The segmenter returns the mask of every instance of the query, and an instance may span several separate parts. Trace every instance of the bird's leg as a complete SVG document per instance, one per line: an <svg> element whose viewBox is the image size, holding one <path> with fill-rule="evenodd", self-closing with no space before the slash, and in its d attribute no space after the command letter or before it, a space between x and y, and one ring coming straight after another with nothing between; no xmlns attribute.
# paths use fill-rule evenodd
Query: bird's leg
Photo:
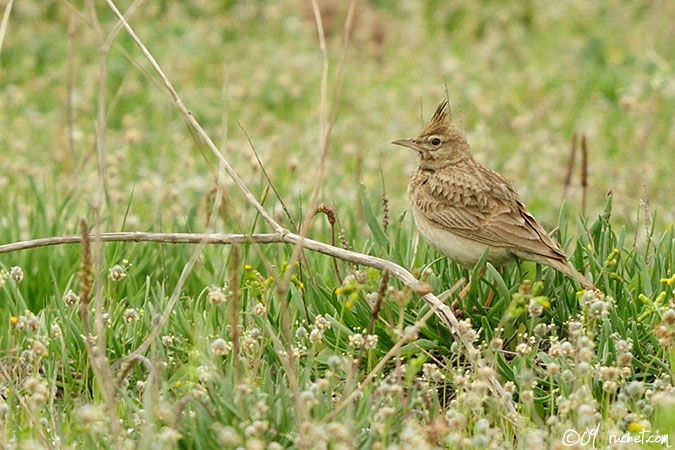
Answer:
<svg viewBox="0 0 675 450"><path fill-rule="evenodd" d="M458 295L458 298L462 300L467 296L471 288L472 282L472 278L473 277L469 276L469 281L465 286L460 292Z"/></svg>
<svg viewBox="0 0 675 450"><path fill-rule="evenodd" d="M458 312L460 307L459 301L464 299L467 296L471 289L472 284L475 278L469 275L469 281L458 295L458 298L453 301L451 308L454 312ZM483 275L485 271L484 267L479 273L476 281L480 279Z"/></svg>
<svg viewBox="0 0 675 450"><path fill-rule="evenodd" d="M495 296L495 292L497 288L497 281L493 281L493 287L490 291L486 300L484 307L486 309L490 307L491 303ZM496 268L498 269L497 270L500 275L503 279L503 267L501 266Z"/></svg>
<svg viewBox="0 0 675 450"><path fill-rule="evenodd" d="M495 296L495 292L494 289L492 289L491 289L488 294L488 296L485 302L484 307L486 309L490 307L491 303ZM498 283L494 282L493 285L494 288L496 288L497 284Z"/></svg>
<svg viewBox="0 0 675 450"><path fill-rule="evenodd" d="M458 297L453 301L451 305L451 309L457 318L463 318L463 313L460 307L460 300L464 299L470 290L471 284L471 276L469 281L458 295Z"/></svg>
<svg viewBox="0 0 675 450"><path fill-rule="evenodd" d="M491 288L486 301L485 299L485 309L489 308L492 303L492 301L495 297L495 293L497 290L497 282L495 279L495 281L492 285L492 290ZM499 266L498 268L497 266L497 271L502 278L503 280L504 276L504 266Z"/></svg>

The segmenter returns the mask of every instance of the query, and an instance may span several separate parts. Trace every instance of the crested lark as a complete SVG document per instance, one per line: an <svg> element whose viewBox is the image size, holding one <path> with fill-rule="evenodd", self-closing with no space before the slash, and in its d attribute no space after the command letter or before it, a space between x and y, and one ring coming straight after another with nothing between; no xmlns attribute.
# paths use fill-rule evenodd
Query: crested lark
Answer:
<svg viewBox="0 0 675 450"><path fill-rule="evenodd" d="M409 147L417 153L419 166L409 179L408 192L417 228L428 243L441 253L467 268L472 268L488 248L488 261L498 266L517 258L529 260L552 267L573 279L577 279L586 289L593 289L593 284L582 275L568 267L565 253L556 245L525 207L511 183L499 174L479 164L473 157L464 133L448 117L448 104L445 100L438 107L430 122L416 138L395 140L393 144Z"/></svg>

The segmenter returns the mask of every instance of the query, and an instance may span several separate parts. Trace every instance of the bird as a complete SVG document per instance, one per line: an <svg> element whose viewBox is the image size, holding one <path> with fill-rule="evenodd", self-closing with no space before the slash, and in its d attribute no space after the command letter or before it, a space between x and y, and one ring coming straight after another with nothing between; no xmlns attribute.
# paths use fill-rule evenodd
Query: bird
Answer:
<svg viewBox="0 0 675 450"><path fill-rule="evenodd" d="M442 254L466 268L472 269L487 250L487 261L497 267L519 258L552 267L571 279L575 279L586 289L594 289L593 283L569 265L564 251L555 243L522 202L512 183L498 173L484 166L475 160L465 134L451 119L448 100L440 103L427 126L414 138L393 140L392 144L407 147L416 152L419 167L409 176L408 195L417 229L426 242ZM468 293L469 283L460 298Z"/></svg>

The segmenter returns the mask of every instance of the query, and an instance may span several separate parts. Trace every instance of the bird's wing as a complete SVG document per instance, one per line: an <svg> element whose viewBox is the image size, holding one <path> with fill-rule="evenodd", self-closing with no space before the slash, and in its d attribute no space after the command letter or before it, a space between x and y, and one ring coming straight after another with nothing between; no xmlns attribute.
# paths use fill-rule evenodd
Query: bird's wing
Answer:
<svg viewBox="0 0 675 450"><path fill-rule="evenodd" d="M515 251L529 253L558 260L565 260L565 255L526 209L511 184L499 174L481 166L473 166L458 170L445 170L426 175L418 185L418 190L414 198L418 210L427 220L456 234L491 246L509 248Z"/></svg>

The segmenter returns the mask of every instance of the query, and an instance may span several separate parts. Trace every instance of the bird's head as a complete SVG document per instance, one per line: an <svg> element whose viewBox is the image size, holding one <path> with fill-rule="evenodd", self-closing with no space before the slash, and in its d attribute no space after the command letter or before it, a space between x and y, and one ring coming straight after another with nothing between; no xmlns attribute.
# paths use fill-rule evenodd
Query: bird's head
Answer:
<svg viewBox="0 0 675 450"><path fill-rule="evenodd" d="M434 170L456 163L471 157L470 148L463 131L452 122L449 116L449 105L445 99L437 108L429 123L417 137L413 138L396 140L391 143L407 147L417 152L420 168Z"/></svg>

